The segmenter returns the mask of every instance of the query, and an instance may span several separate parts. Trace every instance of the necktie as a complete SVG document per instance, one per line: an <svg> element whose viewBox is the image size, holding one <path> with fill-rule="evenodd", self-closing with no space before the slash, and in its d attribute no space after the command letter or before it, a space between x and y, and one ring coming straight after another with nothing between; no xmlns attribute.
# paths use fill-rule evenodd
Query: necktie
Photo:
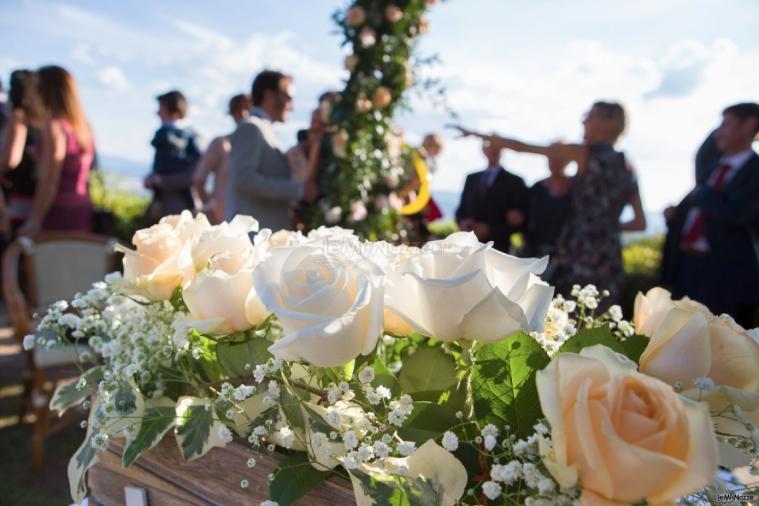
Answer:
<svg viewBox="0 0 759 506"><path fill-rule="evenodd" d="M706 217L702 209L698 208L696 210L697 214L688 230L684 233L682 241L685 246L691 246L697 243L700 239L704 237L704 230ZM718 167L713 180L709 186L717 190L722 189L726 183L726 177L731 168L729 164L723 164Z"/></svg>

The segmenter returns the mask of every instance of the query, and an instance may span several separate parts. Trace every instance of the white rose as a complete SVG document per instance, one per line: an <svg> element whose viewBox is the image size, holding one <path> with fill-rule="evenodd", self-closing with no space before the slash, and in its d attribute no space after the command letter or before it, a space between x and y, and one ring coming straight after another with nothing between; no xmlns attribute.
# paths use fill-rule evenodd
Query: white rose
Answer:
<svg viewBox="0 0 759 506"><path fill-rule="evenodd" d="M381 270L359 252L356 241L349 239L323 239L296 246L275 249L267 259L258 265L254 273L254 285L266 308L277 315L285 334L268 349L273 355L286 360L304 359L318 366L329 367L343 365L361 354L368 354L373 350L382 331L383 297Z"/></svg>
<svg viewBox="0 0 759 506"><path fill-rule="evenodd" d="M554 289L537 277L546 267L548 259L522 259L501 253L478 241L473 233L458 232L441 241L430 241L416 256L412 255L386 268L385 287L386 306L420 333L440 340L449 341L465 338L486 342L494 342L520 330L541 331Z"/></svg>
<svg viewBox="0 0 759 506"><path fill-rule="evenodd" d="M376 32L372 29L368 27L364 27L359 34L359 39L362 46L366 48L373 46L376 42Z"/></svg>
<svg viewBox="0 0 759 506"><path fill-rule="evenodd" d="M258 231L258 222L253 217L238 215L230 223L224 222L201 233L192 249L192 254L196 269L200 270L206 268L212 260L215 268L219 268L229 273L233 273L243 268L251 255L253 246L249 234L253 231Z"/></svg>
<svg viewBox="0 0 759 506"><path fill-rule="evenodd" d="M221 336L253 328L263 321L268 313L258 297L253 285L253 269L244 269L232 274L219 270L201 273L195 280L184 288L182 295L190 313L191 319L183 322L183 328L197 328L201 333Z"/></svg>

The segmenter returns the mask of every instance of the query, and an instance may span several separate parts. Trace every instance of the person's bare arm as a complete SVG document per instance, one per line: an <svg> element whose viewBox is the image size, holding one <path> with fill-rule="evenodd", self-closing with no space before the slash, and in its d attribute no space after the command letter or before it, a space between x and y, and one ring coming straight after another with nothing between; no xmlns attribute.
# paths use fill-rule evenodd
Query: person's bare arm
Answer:
<svg viewBox="0 0 759 506"><path fill-rule="evenodd" d="M642 202L638 188L636 187L628 202L631 206L634 212L634 216L632 220L621 224L621 231L645 231L647 225L646 222L646 218L643 209Z"/></svg>
<svg viewBox="0 0 759 506"><path fill-rule="evenodd" d="M537 154L551 158L555 158L577 162L580 171L582 171L586 163L587 153L587 149L585 145L581 144L553 144L546 146L526 143L518 140L493 134L492 135L484 134L470 130L460 126L454 126L464 137L471 136L478 137L500 148L519 152Z"/></svg>
<svg viewBox="0 0 759 506"><path fill-rule="evenodd" d="M3 130L2 137L2 149L0 153L0 173L15 169L20 163L23 157L28 129L23 119L23 111L14 111L9 122Z"/></svg>
<svg viewBox="0 0 759 506"><path fill-rule="evenodd" d="M205 184L208 177L213 171L218 178L218 170L224 158L224 143L225 139L221 136L212 141L205 153L198 162L193 175L192 186L193 189L204 203L208 201L210 197L205 189Z"/></svg>
<svg viewBox="0 0 759 506"><path fill-rule="evenodd" d="M30 215L20 232L27 234L33 234L40 229L55 199L59 187L62 170L66 152L66 136L60 124L56 122L47 123L43 131L42 146L41 171L34 197L32 208Z"/></svg>

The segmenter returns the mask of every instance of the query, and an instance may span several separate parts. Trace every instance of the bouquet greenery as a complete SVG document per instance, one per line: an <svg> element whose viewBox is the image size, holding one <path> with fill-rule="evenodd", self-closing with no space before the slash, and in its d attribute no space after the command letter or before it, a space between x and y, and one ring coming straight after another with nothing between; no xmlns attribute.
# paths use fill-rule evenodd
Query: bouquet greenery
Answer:
<svg viewBox="0 0 759 506"><path fill-rule="evenodd" d="M128 466L165 437L174 437L184 459L195 459L236 439L250 448L249 466L277 451L286 457L267 483L241 482L242 488L269 488L269 503L290 504L331 475L351 480L357 504L663 504L676 500L693 505L723 492L754 493L725 482L717 473L718 467L756 466L759 407L759 347L756 330L747 332L728 317L715 317L696 301L674 301L659 288L637 298L634 326L616 305L599 314L599 302L605 295L591 286L575 288L567 300L538 278L548 259L524 259L502 254L463 231L419 248L364 241L345 228L321 228L309 233L261 230L250 240L256 221L242 216L216 226L186 212L134 234L134 250L124 249L124 273L111 275L71 301L54 303L40 323L38 335L26 338L25 347L65 347L75 354L85 340L92 351L75 356L82 376L56 390L51 407L61 412L83 402L89 409L85 440L68 465L72 496L78 502L86 495L85 474L112 438L124 438L123 465Z"/></svg>

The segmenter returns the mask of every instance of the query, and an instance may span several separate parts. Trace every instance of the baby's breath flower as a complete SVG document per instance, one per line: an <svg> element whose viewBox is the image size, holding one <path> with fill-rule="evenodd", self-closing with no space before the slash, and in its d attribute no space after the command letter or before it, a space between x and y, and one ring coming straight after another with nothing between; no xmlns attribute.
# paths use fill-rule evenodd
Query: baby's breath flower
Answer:
<svg viewBox="0 0 759 506"><path fill-rule="evenodd" d="M502 491L501 485L493 481L488 481L482 484L482 488L483 492L488 499L493 500L497 499L501 495Z"/></svg>
<svg viewBox="0 0 759 506"><path fill-rule="evenodd" d="M458 438L454 433L450 431L446 431L443 436L442 440L442 444L445 449L451 452L455 451L459 447L459 442Z"/></svg>
<svg viewBox="0 0 759 506"><path fill-rule="evenodd" d="M358 378L359 376L359 381L363 384L368 384L372 382L375 378L375 371L371 366L367 366L362 369L359 373Z"/></svg>

